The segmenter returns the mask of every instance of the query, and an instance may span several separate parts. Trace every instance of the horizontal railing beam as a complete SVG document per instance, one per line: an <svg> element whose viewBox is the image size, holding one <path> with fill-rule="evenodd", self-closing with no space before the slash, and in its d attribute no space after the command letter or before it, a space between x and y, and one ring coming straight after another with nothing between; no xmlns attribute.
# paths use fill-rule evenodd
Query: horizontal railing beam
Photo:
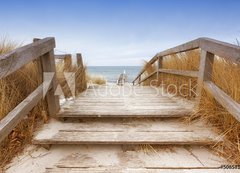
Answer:
<svg viewBox="0 0 240 173"><path fill-rule="evenodd" d="M140 84L151 77L157 73L157 71L152 72L150 75L149 75L141 80L140 82L139 80L139 84Z"/></svg>
<svg viewBox="0 0 240 173"><path fill-rule="evenodd" d="M200 72L196 71L181 70L165 69L159 69L159 72L164 73L176 75L191 77L198 77L198 73ZM156 71L152 73L140 81L139 84L143 82L152 76L156 73L158 72Z"/></svg>
<svg viewBox="0 0 240 173"><path fill-rule="evenodd" d="M211 94L212 94L215 99L231 114L240 122L240 104L238 103L223 91L212 82L208 81L206 82L204 82L204 88Z"/></svg>
<svg viewBox="0 0 240 173"><path fill-rule="evenodd" d="M156 61L158 57L162 57L175 54L188 51L196 49L198 49L200 45L201 39L201 38L194 40L180 45L166 50L159 53L155 55L156 56L151 59L153 60L150 60L150 63L152 63Z"/></svg>
<svg viewBox="0 0 240 173"><path fill-rule="evenodd" d="M16 71L26 64L54 49L55 47L55 39L51 37L43 39L30 44L16 49L4 55L1 55L0 58L0 79L5 77Z"/></svg>
<svg viewBox="0 0 240 173"><path fill-rule="evenodd" d="M183 52L193 50L199 48L200 43L201 39L201 38L194 40L181 45L177 46L173 48L169 49L166 50L156 54L148 63L151 64L156 63L154 62L158 60L158 57L162 57L174 54ZM135 82L138 78L140 75L144 73L145 69L144 70L143 68L134 80L133 82Z"/></svg>
<svg viewBox="0 0 240 173"><path fill-rule="evenodd" d="M208 38L202 38L200 42L200 48L204 50L213 54L231 61L235 63L240 63L240 46L235 45L224 42L223 42L216 40Z"/></svg>
<svg viewBox="0 0 240 173"><path fill-rule="evenodd" d="M240 46L235 45L208 38L199 38L197 39L186 43L158 53L147 63L152 64L159 58L157 57L162 57L170 55L188 51L193 50L199 48L211 53L220 57L222 57L235 63L240 63ZM133 82L134 82L144 73L145 69L142 69Z"/></svg>
<svg viewBox="0 0 240 173"><path fill-rule="evenodd" d="M192 71L182 70L166 69L159 69L159 72L164 73L177 75L191 77L198 77L198 73L200 72L196 71Z"/></svg>
<svg viewBox="0 0 240 173"><path fill-rule="evenodd" d="M42 84L36 89L26 98L19 104L10 112L0 121L0 142L11 132L24 117L25 116L32 110L43 97L43 91L45 90L49 90L51 85L50 86L51 81L47 81Z"/></svg>
<svg viewBox="0 0 240 173"><path fill-rule="evenodd" d="M62 54L60 55L54 55L55 59L65 59L67 57L71 57L71 54Z"/></svg>

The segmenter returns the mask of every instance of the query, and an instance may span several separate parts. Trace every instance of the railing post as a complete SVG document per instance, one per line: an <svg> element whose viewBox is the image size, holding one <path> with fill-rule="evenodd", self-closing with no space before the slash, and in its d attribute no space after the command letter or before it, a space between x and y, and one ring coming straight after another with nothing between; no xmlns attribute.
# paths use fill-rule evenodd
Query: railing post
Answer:
<svg viewBox="0 0 240 173"><path fill-rule="evenodd" d="M162 57L158 57L157 64L157 85L159 85L160 77L159 79L160 73L159 71L162 67Z"/></svg>
<svg viewBox="0 0 240 173"><path fill-rule="evenodd" d="M42 66L41 59L39 56L35 61L36 62L38 67L37 66L38 70L38 75L37 79L38 81L38 85L42 84L43 80L43 76L42 73L43 75L43 70ZM33 42L36 42L40 40L39 38L35 38L34 37Z"/></svg>
<svg viewBox="0 0 240 173"><path fill-rule="evenodd" d="M65 70L69 69L72 65L72 59L71 55L66 55L64 58L64 70Z"/></svg>
<svg viewBox="0 0 240 173"><path fill-rule="evenodd" d="M141 82L140 84L141 80L141 74L138 79L138 84L141 85Z"/></svg>
<svg viewBox="0 0 240 173"><path fill-rule="evenodd" d="M196 100L196 108L198 107L200 102L202 90L203 89L204 81L211 81L212 79L212 75L214 59L214 54L211 53L204 50L201 50L200 61L199 72L197 86L196 95L197 93Z"/></svg>
<svg viewBox="0 0 240 173"><path fill-rule="evenodd" d="M60 109L59 98L58 96L54 94L58 84L57 82L56 73L56 68L55 61L54 52L52 49L51 51L47 53L40 57L39 58L41 63L42 64L38 66L42 69L39 70L42 72L41 77L43 79L44 72L53 72L54 74L51 85L52 85L51 89L46 93L46 97L48 106L48 111L50 116L55 116L56 114L59 110ZM32 40L35 42L41 39L35 39Z"/></svg>
<svg viewBox="0 0 240 173"><path fill-rule="evenodd" d="M83 62L81 53L78 53L76 54L77 62L78 67L82 68L83 66Z"/></svg>
<svg viewBox="0 0 240 173"><path fill-rule="evenodd" d="M43 72L53 72L54 74L54 76L52 82L52 88L48 91L46 95L47 99L49 115L54 117L59 110L60 109L59 98L58 96L54 94L56 90L58 84L57 82L56 73L56 69L54 57L54 51L52 50L41 57L43 68Z"/></svg>

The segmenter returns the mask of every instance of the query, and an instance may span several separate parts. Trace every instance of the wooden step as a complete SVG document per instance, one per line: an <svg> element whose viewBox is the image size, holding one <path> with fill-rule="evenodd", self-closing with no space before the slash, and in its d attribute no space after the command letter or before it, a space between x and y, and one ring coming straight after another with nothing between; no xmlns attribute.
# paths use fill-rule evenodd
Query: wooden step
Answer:
<svg viewBox="0 0 240 173"><path fill-rule="evenodd" d="M159 110L160 109L152 109L148 110L144 109L133 110L119 109L115 109L105 108L104 110L100 110L96 108L88 109L81 109L69 108L71 109L66 109L59 112L56 116L57 117L70 117L74 118L89 117L115 117L117 118L122 117L167 117L183 117L192 114L192 110L172 109L172 110L168 108L164 109L163 108Z"/></svg>
<svg viewBox="0 0 240 173"><path fill-rule="evenodd" d="M179 173L183 170L191 170L190 173L199 169L203 171L200 173L207 173L208 169L213 169L218 172L223 171L220 169L216 170L214 169L224 165L230 164L222 158L212 152L208 147L200 146L157 146L141 145L137 146L105 145L53 145L49 150L36 146L28 146L19 156L15 158L13 162L6 172L11 173L23 172L28 173L43 172L47 170L49 172L63 172L67 173L72 172L76 173L80 172L84 173L85 172L102 172L114 173L115 171L120 173L133 172L137 169L136 173L141 170L144 171L152 170L152 172L157 172L156 170L167 172L177 171ZM232 173L234 173L233 169L231 169ZM125 171L130 170L132 171Z"/></svg>
<svg viewBox="0 0 240 173"><path fill-rule="evenodd" d="M121 168L48 168L47 170L46 168L46 173L89 173L239 173L239 171L237 170L230 170L215 168L197 169L193 168L181 169L176 169L178 168L173 169L169 168L170 169L150 168L151 169L141 168L137 169L131 168L127 169Z"/></svg>
<svg viewBox="0 0 240 173"><path fill-rule="evenodd" d="M166 94L158 93L157 90L150 87L136 87L133 93L129 92L129 94L124 94L124 92L118 92L118 88L111 89L111 87L102 87L108 89L106 93L101 87L96 89L90 89L78 96L73 100L66 102L66 104L62 105L60 112L55 117L70 117L74 118L89 117L113 117L117 118L122 117L181 117L186 116L192 114L193 108L193 102L185 101L181 99L177 98L173 98L172 96ZM132 87L124 87L130 89L135 88L131 86Z"/></svg>
<svg viewBox="0 0 240 173"><path fill-rule="evenodd" d="M220 140L218 136L212 132L210 128L205 126L201 123L188 125L188 124L183 123L177 119L168 119L170 120L162 119L153 120L149 119L135 119L131 120L121 119L109 119L100 119L86 120L82 122L64 122L53 120L42 128L39 133L35 136L33 140L34 144L157 144L164 145L168 144L177 145L207 145L214 144Z"/></svg>
<svg viewBox="0 0 240 173"><path fill-rule="evenodd" d="M71 154L60 159L52 168L48 168L47 171L49 173L66 172L94 172L99 173L108 172L127 173L125 172L136 173L146 173L144 172L151 173L167 173L165 172L174 173L184 173L182 172L191 173L210 173L221 172L220 166L227 163L222 159L212 153L207 149L203 147L188 147L144 146L138 146L133 149L129 148L129 149L110 146L106 146L104 147L88 147L87 151L83 151Z"/></svg>

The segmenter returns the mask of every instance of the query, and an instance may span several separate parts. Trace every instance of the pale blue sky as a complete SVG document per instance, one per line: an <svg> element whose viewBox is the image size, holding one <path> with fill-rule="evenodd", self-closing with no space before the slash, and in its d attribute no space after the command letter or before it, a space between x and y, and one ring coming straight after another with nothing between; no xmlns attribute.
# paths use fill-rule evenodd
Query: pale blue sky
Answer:
<svg viewBox="0 0 240 173"><path fill-rule="evenodd" d="M41 0L37 1L23 0L0 0L0 35L7 35L12 39L25 44L30 43L33 37L43 38L49 36L55 36L57 44L57 50L69 53L74 53L81 52L87 65L141 65L143 59L149 59L160 51L199 37L209 37L232 43L240 38L240 1L235 0L221 1L211 0L207 1L177 0L118 0L88 0L84 1L78 0Z"/></svg>

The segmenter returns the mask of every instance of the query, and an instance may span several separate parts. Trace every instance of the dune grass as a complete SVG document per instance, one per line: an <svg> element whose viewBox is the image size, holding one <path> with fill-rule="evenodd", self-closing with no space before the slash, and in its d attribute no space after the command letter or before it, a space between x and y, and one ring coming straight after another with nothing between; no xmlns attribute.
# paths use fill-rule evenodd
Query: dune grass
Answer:
<svg viewBox="0 0 240 173"><path fill-rule="evenodd" d="M83 68L79 68L77 65L73 65L69 64L68 66L65 66L63 62L62 63L58 63L56 64L57 76L58 81L63 91L64 97L67 98L73 97L73 95L77 95L83 91L87 88L87 82L86 69L85 65ZM74 75L75 76L71 76L75 78L75 93L72 93L66 79L66 75L63 74L66 73L70 73L68 72L73 73L70 75Z"/></svg>
<svg viewBox="0 0 240 173"><path fill-rule="evenodd" d="M0 80L0 119L4 118L8 113L24 99L43 82L38 77L39 72L37 63L33 61L7 77ZM17 126L0 145L0 173L2 168L10 162L12 158L21 152L26 145L31 143L32 136L34 131L42 124L48 120L47 105L45 100L42 100L34 108ZM57 66L57 74L58 80L61 86L64 93L65 97L72 97L72 95L69 88L68 88L66 80L62 77L64 72L74 72L76 81L76 95L86 89L86 85L85 68L79 68L76 66L71 66L63 70L63 64L59 63ZM19 45L5 38L0 41L0 55L8 52L12 50Z"/></svg>
<svg viewBox="0 0 240 173"><path fill-rule="evenodd" d="M203 88L203 91L199 107L196 111L188 120L191 121L196 121L200 118L217 128L218 133L224 136L224 141L213 146L212 147L218 154L223 156L227 159L234 164L240 164L240 123L226 110L207 92ZM225 92L231 96L234 100L240 103L240 65L229 62L222 58L216 56L213 66L213 75L212 73L213 82ZM164 57L163 64L163 68L169 69L188 70L199 70L200 53L199 49L192 51L187 51L189 52ZM196 91L194 86L198 83L196 78L184 77L175 75L167 74L160 74L160 81L163 87L166 88L171 85L175 85L179 88L182 84L186 84L183 90L181 90L182 96L188 99L193 99L196 95L191 91ZM145 75L152 73L156 69L156 65L151 66L144 64L144 68L148 71ZM150 79L144 82L144 85L149 85L152 80L156 80L156 75ZM175 93L175 89L169 89L167 91ZM181 93L176 93L179 95Z"/></svg>
<svg viewBox="0 0 240 173"><path fill-rule="evenodd" d="M93 84L101 85L105 85L107 82L107 81L103 76L99 75L97 75L87 74L87 82Z"/></svg>

